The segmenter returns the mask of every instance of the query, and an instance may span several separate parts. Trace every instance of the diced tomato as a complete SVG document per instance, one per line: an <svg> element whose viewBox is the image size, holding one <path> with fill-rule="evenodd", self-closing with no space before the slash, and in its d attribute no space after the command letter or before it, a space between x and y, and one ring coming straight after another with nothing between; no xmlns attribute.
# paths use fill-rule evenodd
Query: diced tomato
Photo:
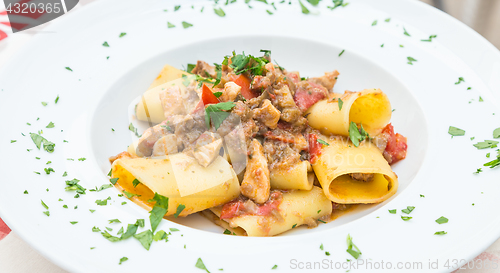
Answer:
<svg viewBox="0 0 500 273"><path fill-rule="evenodd" d="M249 78L242 74L239 75L231 77L231 81L232 81L241 87L241 93L244 98L248 100L259 96L258 95L257 93L250 89L250 83L251 83Z"/></svg>
<svg viewBox="0 0 500 273"><path fill-rule="evenodd" d="M301 81L301 80L298 73L296 72L290 72L286 74L287 77L291 79L292 82L296 84Z"/></svg>
<svg viewBox="0 0 500 273"><path fill-rule="evenodd" d="M407 152L407 138L402 135L398 133L395 135L393 125L389 124L383 129L382 134L385 134L388 138L387 145L385 150L384 155L387 160L389 164L394 164L400 160L405 159Z"/></svg>
<svg viewBox="0 0 500 273"><path fill-rule="evenodd" d="M244 206L242 200L234 200L225 204L224 205L221 212L220 219L229 219L234 217L238 215L239 211L244 209Z"/></svg>
<svg viewBox="0 0 500 273"><path fill-rule="evenodd" d="M268 201L262 205L256 204L257 208L256 213L251 213L245 209L245 203L240 199L236 199L232 201L225 204L224 205L221 212L220 219L228 219L239 216L244 215L254 215L267 216L271 214L273 210L277 210L282 201L282 192L278 191L272 192Z"/></svg>
<svg viewBox="0 0 500 273"><path fill-rule="evenodd" d="M301 87L297 89L297 90L294 96L294 101L301 111L305 112L313 105L319 101L325 98L326 94L325 88L317 84L312 82L308 82L309 86L305 89Z"/></svg>
<svg viewBox="0 0 500 273"><path fill-rule="evenodd" d="M317 140L318 138L316 134L309 134L308 137L309 147L310 161L313 165L318 157L321 155L321 145Z"/></svg>
<svg viewBox="0 0 500 273"><path fill-rule="evenodd" d="M212 104L216 104L220 102L216 96L215 96L210 88L204 84L203 83L202 92L202 100L204 105Z"/></svg>

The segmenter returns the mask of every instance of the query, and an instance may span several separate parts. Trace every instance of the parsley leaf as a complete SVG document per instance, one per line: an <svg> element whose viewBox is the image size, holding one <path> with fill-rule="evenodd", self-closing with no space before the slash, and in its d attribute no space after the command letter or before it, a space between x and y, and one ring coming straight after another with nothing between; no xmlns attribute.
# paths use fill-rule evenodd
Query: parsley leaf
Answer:
<svg viewBox="0 0 500 273"><path fill-rule="evenodd" d="M108 197L107 199L100 200L96 200L95 203L100 206L105 206L107 205L107 201L112 199L110 198L112 197Z"/></svg>
<svg viewBox="0 0 500 273"><path fill-rule="evenodd" d="M406 30L403 26L404 34L404 35L409 36L411 36Z"/></svg>
<svg viewBox="0 0 500 273"><path fill-rule="evenodd" d="M138 181L140 180L134 179L132 183L134 188L139 184L142 182Z"/></svg>
<svg viewBox="0 0 500 273"><path fill-rule="evenodd" d="M407 206L407 209L403 209L402 212L408 214L409 214L416 208L413 206Z"/></svg>
<svg viewBox="0 0 500 273"><path fill-rule="evenodd" d="M53 122L51 122L45 127L48 128L54 128L55 126Z"/></svg>
<svg viewBox="0 0 500 273"><path fill-rule="evenodd" d="M73 72L73 70L69 67L65 67L65 69Z"/></svg>
<svg viewBox="0 0 500 273"><path fill-rule="evenodd" d="M278 265L274 265L271 269L277 269Z"/></svg>
<svg viewBox="0 0 500 273"><path fill-rule="evenodd" d="M65 189L67 191L75 191L79 194L86 194L86 188L85 188L78 184L81 181L77 179L72 179L74 180L69 180L65 181L67 186Z"/></svg>
<svg viewBox="0 0 500 273"><path fill-rule="evenodd" d="M126 232L121 235L120 239L122 240L127 239L131 237L136 234L138 227L138 225L134 224L128 224Z"/></svg>
<svg viewBox="0 0 500 273"><path fill-rule="evenodd" d="M412 57L408 56L407 58L408 60L408 64L413 65L413 61L414 62L418 61Z"/></svg>
<svg viewBox="0 0 500 273"><path fill-rule="evenodd" d="M226 14L225 13L222 9L223 8L217 8L219 9L214 8L214 10L215 14L216 14L221 17L225 17Z"/></svg>
<svg viewBox="0 0 500 273"><path fill-rule="evenodd" d="M167 22L167 27L170 28L174 28L175 26L175 25L169 22Z"/></svg>
<svg viewBox="0 0 500 273"><path fill-rule="evenodd" d="M235 106L235 102L223 102L221 103L208 105L206 109L205 110L205 122L208 128L210 127L210 120L211 120L216 130L217 129L218 129L224 120L228 117L230 113L224 111L228 111L230 110Z"/></svg>
<svg viewBox="0 0 500 273"><path fill-rule="evenodd" d="M339 97L338 99L338 103L339 111L341 111L343 106L343 102Z"/></svg>
<svg viewBox="0 0 500 273"><path fill-rule="evenodd" d="M106 230L102 232L101 235L105 238L112 242L115 242L120 241L120 238L112 235L107 231Z"/></svg>
<svg viewBox="0 0 500 273"><path fill-rule="evenodd" d="M317 142L323 145L329 146L329 143L321 139L317 139Z"/></svg>
<svg viewBox="0 0 500 273"><path fill-rule="evenodd" d="M461 136L465 135L465 130L460 129L456 127L450 126L449 129L448 133L453 136Z"/></svg>
<svg viewBox="0 0 500 273"><path fill-rule="evenodd" d="M496 138L500 138L500 128L496 128L493 132L493 137Z"/></svg>
<svg viewBox="0 0 500 273"><path fill-rule="evenodd" d="M318 5L321 0L307 0L311 5L316 6Z"/></svg>
<svg viewBox="0 0 500 273"><path fill-rule="evenodd" d="M118 219L112 219L107 221L109 221L109 224L114 223L120 223L122 222Z"/></svg>
<svg viewBox="0 0 500 273"><path fill-rule="evenodd" d="M302 13L304 14L308 14L311 12L307 9L308 8L304 6L300 0L299 1L299 5L300 3Z"/></svg>
<svg viewBox="0 0 500 273"><path fill-rule="evenodd" d="M448 233L444 231L438 231L437 233L436 231L434 235L444 235Z"/></svg>
<svg viewBox="0 0 500 273"><path fill-rule="evenodd" d="M432 41L433 38L437 38L437 35L431 35L430 34L429 39L425 40L423 39L420 41L427 42L432 42Z"/></svg>
<svg viewBox="0 0 500 273"><path fill-rule="evenodd" d="M357 147L359 146L360 142L364 141L367 137L369 137L368 133L365 131L362 125L360 129L358 129L357 124L351 121L349 129L349 135L350 139L356 148Z"/></svg>
<svg viewBox="0 0 500 273"><path fill-rule="evenodd" d="M145 226L145 222L144 219L137 219L136 223L134 224L141 227L143 227Z"/></svg>
<svg viewBox="0 0 500 273"><path fill-rule="evenodd" d="M193 25L187 22L183 21L182 24L183 28L186 29L193 26Z"/></svg>
<svg viewBox="0 0 500 273"><path fill-rule="evenodd" d="M339 54L338 56L340 57L345 51L344 48Z"/></svg>
<svg viewBox="0 0 500 273"><path fill-rule="evenodd" d="M119 38L121 38L125 36L126 35L128 34L124 32L122 32L121 34L120 32Z"/></svg>
<svg viewBox="0 0 500 273"><path fill-rule="evenodd" d="M401 219L405 221L408 221L412 219L412 217L406 216L401 216Z"/></svg>
<svg viewBox="0 0 500 273"><path fill-rule="evenodd" d="M158 194L159 193L155 193L153 200L154 201L156 201L155 205L154 205L152 210L150 212L150 219L152 232L154 232L168 210L168 204L169 200L168 197L163 196Z"/></svg>
<svg viewBox="0 0 500 273"><path fill-rule="evenodd" d="M119 179L120 178L112 178L109 180L114 186L116 184Z"/></svg>
<svg viewBox="0 0 500 273"><path fill-rule="evenodd" d="M395 209L391 210L389 210L389 213L394 214L396 214L397 210Z"/></svg>
<svg viewBox="0 0 500 273"><path fill-rule="evenodd" d="M446 217L442 216L436 220L435 221L439 224L441 224L448 223L448 219Z"/></svg>
<svg viewBox="0 0 500 273"><path fill-rule="evenodd" d="M155 241L159 241L164 239L168 239L167 234L164 230L159 230L159 232L158 230L154 236L153 235L153 240Z"/></svg>
<svg viewBox="0 0 500 273"><path fill-rule="evenodd" d="M204 264L201 258L198 258L198 259L195 265L198 268L204 270L209 273L210 273Z"/></svg>
<svg viewBox="0 0 500 273"><path fill-rule="evenodd" d="M459 77L457 82L455 82L455 85L457 85L461 83L461 82L465 82L464 78L463 77Z"/></svg>
<svg viewBox="0 0 500 273"><path fill-rule="evenodd" d="M374 22L373 20L372 26L378 25L377 24L378 21L376 19Z"/></svg>
<svg viewBox="0 0 500 273"><path fill-rule="evenodd" d="M179 214L185 209L185 205L181 204L179 204L177 208L176 213L174 215L175 218L178 218Z"/></svg>
<svg viewBox="0 0 500 273"><path fill-rule="evenodd" d="M142 196L134 193L131 193L125 190L123 192L129 199L135 196L141 197L139 196Z"/></svg>
<svg viewBox="0 0 500 273"><path fill-rule="evenodd" d="M362 254L358 247L352 242L352 238L349 233L347 237L347 249L346 251L352 256L356 259L358 259L361 254ZM353 248L354 246L355 250Z"/></svg>
<svg viewBox="0 0 500 273"><path fill-rule="evenodd" d="M54 150L55 144L49 141L43 137L38 134L32 133L30 133L30 136L33 141L38 149L39 149L39 151L43 144L43 146L44 150L50 153L54 152Z"/></svg>
<svg viewBox="0 0 500 273"><path fill-rule="evenodd" d="M149 250L153 240L153 234L151 230L147 230L138 234L133 235L133 237L137 239L142 245L146 250Z"/></svg>
<svg viewBox="0 0 500 273"><path fill-rule="evenodd" d="M130 123L128 128L129 128L130 131L134 133L137 137L141 137L143 135L139 135L137 130L132 123Z"/></svg>
<svg viewBox="0 0 500 273"><path fill-rule="evenodd" d="M100 228L94 226L92 229L92 232L100 232L101 231Z"/></svg>
<svg viewBox="0 0 500 273"><path fill-rule="evenodd" d="M126 257L122 257L120 260L119 265L120 265L124 262L128 260L128 258Z"/></svg>
<svg viewBox="0 0 500 273"><path fill-rule="evenodd" d="M488 140L484 140L486 141L476 143L472 145L478 149L495 148L499 142L498 141Z"/></svg>
<svg viewBox="0 0 500 273"><path fill-rule="evenodd" d="M41 200L41 203L44 208L48 210L50 208L43 202L45 201Z"/></svg>
<svg viewBox="0 0 500 273"><path fill-rule="evenodd" d="M105 47L109 47L109 45L107 41L105 41L102 45Z"/></svg>

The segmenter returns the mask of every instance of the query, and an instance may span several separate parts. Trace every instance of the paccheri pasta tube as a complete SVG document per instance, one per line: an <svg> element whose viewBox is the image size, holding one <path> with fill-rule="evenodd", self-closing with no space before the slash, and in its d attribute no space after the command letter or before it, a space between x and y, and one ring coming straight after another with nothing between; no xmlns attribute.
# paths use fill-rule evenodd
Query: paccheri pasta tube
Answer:
<svg viewBox="0 0 500 273"><path fill-rule="evenodd" d="M190 74L182 70L180 70L174 67L169 65L165 65L157 77L153 82L148 89L148 90L164 84L171 81L181 78L184 75L188 76Z"/></svg>
<svg viewBox="0 0 500 273"><path fill-rule="evenodd" d="M331 201L327 198L319 187L314 187L309 191L295 190L282 193L282 199L277 208L277 215L243 215L228 219L222 219L228 223L230 227L243 229L248 236L271 236L279 234L304 224L315 225L315 220L324 217L328 218L331 214L332 210L332 206ZM221 217L222 210L221 206L209 209L218 216Z"/></svg>
<svg viewBox="0 0 500 273"><path fill-rule="evenodd" d="M274 169L270 171L270 179L271 187L275 189L281 189L288 190L292 189L307 190L311 190L313 186L314 179L314 175L312 173L308 173L308 169L310 168L310 163L307 161L302 161L299 163L291 166L285 169Z"/></svg>
<svg viewBox="0 0 500 273"><path fill-rule="evenodd" d="M335 137L327 140L329 146L323 146L321 154L313 165L314 171L327 197L333 202L343 204L370 203L379 203L389 198L397 191L398 185L398 179L385 159L378 148L369 141L362 142L359 147L355 147L350 141L342 137Z"/></svg>
<svg viewBox="0 0 500 273"><path fill-rule="evenodd" d="M374 134L379 133L384 126L389 123L391 117L392 111L388 97L379 89L366 89L360 92L353 92L347 91L343 94L333 94L329 99L320 101L311 107L306 114L310 125L314 128L319 129L322 133L338 135L349 136L349 125L351 121L362 125L369 134Z"/></svg>
<svg viewBox="0 0 500 273"><path fill-rule="evenodd" d="M197 164L195 160L183 153L179 153L163 159L122 157L114 161L112 168L112 178L118 178L117 184L124 190L128 192L127 196L135 195L136 201L142 201L145 205L149 204L148 200L152 199L155 192L169 198L169 207L166 216L174 214L179 205L186 206L179 216L184 216L228 202L239 196L240 191L238 179L228 162L220 156L209 167L203 167Z"/></svg>

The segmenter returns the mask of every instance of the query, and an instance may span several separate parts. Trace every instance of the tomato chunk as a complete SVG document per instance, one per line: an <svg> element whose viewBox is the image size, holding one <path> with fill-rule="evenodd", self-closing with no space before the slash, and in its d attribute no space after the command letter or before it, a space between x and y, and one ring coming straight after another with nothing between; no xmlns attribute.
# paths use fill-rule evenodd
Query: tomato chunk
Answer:
<svg viewBox="0 0 500 273"><path fill-rule="evenodd" d="M319 101L324 99L326 96L326 89L322 86L312 82L307 82L307 85L298 88L294 96L294 101L301 111L305 112L313 105Z"/></svg>
<svg viewBox="0 0 500 273"><path fill-rule="evenodd" d="M394 134L394 130L393 125L389 124L383 129L382 133L387 137L387 145L385 150L383 154L389 164L393 164L405 158L407 153L407 138L402 135L398 133Z"/></svg>
<svg viewBox="0 0 500 273"><path fill-rule="evenodd" d="M313 165L318 157L321 155L321 145L317 140L318 138L316 134L310 134L308 136L309 148L310 160L309 160Z"/></svg>
<svg viewBox="0 0 500 273"><path fill-rule="evenodd" d="M234 76L232 76L231 79L234 83L241 87L241 94L245 99L249 100L253 98L258 97L258 95L256 92L252 91L250 87L250 83L251 83L249 78L242 74Z"/></svg>
<svg viewBox="0 0 500 273"><path fill-rule="evenodd" d="M204 84L203 83L202 92L202 100L204 105L212 104L216 104L220 102L216 96L215 96L210 88Z"/></svg>
<svg viewBox="0 0 500 273"><path fill-rule="evenodd" d="M250 211L245 205L245 202L240 199L236 199L225 204L224 205L221 212L220 219L228 219L239 216L246 215L252 215L267 216L271 215L273 210L277 210L282 201L282 192L278 191L275 191L270 194L269 200L265 203L261 205L257 204L252 205L258 208L254 211Z"/></svg>

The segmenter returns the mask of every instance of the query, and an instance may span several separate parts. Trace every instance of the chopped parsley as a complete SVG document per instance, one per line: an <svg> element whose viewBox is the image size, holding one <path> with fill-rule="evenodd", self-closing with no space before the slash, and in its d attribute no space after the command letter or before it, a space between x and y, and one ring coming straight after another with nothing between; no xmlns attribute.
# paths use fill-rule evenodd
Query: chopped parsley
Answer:
<svg viewBox="0 0 500 273"><path fill-rule="evenodd" d="M53 122L51 122L45 127L48 128L54 128L55 126Z"/></svg>
<svg viewBox="0 0 500 273"><path fill-rule="evenodd" d="M118 219L112 219L107 221L109 221L109 224L116 223L120 223L122 222Z"/></svg>
<svg viewBox="0 0 500 273"><path fill-rule="evenodd" d="M457 82L455 82L455 85L457 85L461 83L461 82L465 82L464 78L463 77L459 77Z"/></svg>
<svg viewBox="0 0 500 273"><path fill-rule="evenodd" d="M164 239L167 241L168 241L168 237L166 232L163 230L159 230L159 232L158 230L154 236L153 235L153 240L156 241L160 241Z"/></svg>
<svg viewBox="0 0 500 273"><path fill-rule="evenodd" d="M122 257L119 262L119 266L120 265L124 262L128 260L128 258L126 257Z"/></svg>
<svg viewBox="0 0 500 273"><path fill-rule="evenodd" d="M373 21L374 22L370 25L373 26L377 25L377 20Z"/></svg>
<svg viewBox="0 0 500 273"><path fill-rule="evenodd" d="M14 143L18 141L16 140L11 140L10 143Z"/></svg>
<svg viewBox="0 0 500 273"><path fill-rule="evenodd" d="M138 234L133 235L133 237L137 239L142 245L146 250L149 250L153 240L153 234L151 230L147 230Z"/></svg>
<svg viewBox="0 0 500 273"><path fill-rule="evenodd" d="M321 244L319 248L321 248L319 249L323 251L324 249L324 248L323 244Z"/></svg>
<svg viewBox="0 0 500 273"><path fill-rule="evenodd" d="M47 175L51 173L52 172L56 172L52 169L54 168L44 168L44 170Z"/></svg>
<svg viewBox="0 0 500 273"><path fill-rule="evenodd" d="M404 27L403 26L404 34L404 35L409 36L411 36Z"/></svg>
<svg viewBox="0 0 500 273"><path fill-rule="evenodd" d="M498 141L488 140L484 140L486 141L476 143L472 145L478 149L495 148L497 147Z"/></svg>
<svg viewBox="0 0 500 273"><path fill-rule="evenodd" d="M339 111L341 111L343 106L343 102L339 97L338 99L338 103Z"/></svg>
<svg viewBox="0 0 500 273"><path fill-rule="evenodd" d="M24 194L28 194L28 191L26 190L25 189Z"/></svg>
<svg viewBox="0 0 500 273"><path fill-rule="evenodd" d="M358 147L360 143L361 142L365 140L365 139L369 137L368 133L365 131L362 125L361 125L359 130L357 126L357 124L351 121L349 129L349 135L350 139L356 148L357 147Z"/></svg>
<svg viewBox="0 0 500 273"><path fill-rule="evenodd" d="M92 229L92 232L100 232L101 231L100 228L94 226Z"/></svg>
<svg viewBox="0 0 500 273"><path fill-rule="evenodd" d="M345 51L344 48L339 54L338 56L340 57Z"/></svg>
<svg viewBox="0 0 500 273"><path fill-rule="evenodd" d="M121 38L125 36L126 35L128 34L124 32L122 32L121 34L120 32L119 38Z"/></svg>
<svg viewBox="0 0 500 273"><path fill-rule="evenodd" d="M412 219L412 217L406 216L401 216L401 219L405 221L408 221Z"/></svg>
<svg viewBox="0 0 500 273"><path fill-rule="evenodd" d="M448 132L450 135L455 136L461 136L465 135L465 130L463 130L453 126L450 126Z"/></svg>
<svg viewBox="0 0 500 273"><path fill-rule="evenodd" d="M43 106L47 106L49 104L46 102L42 102L41 103Z"/></svg>
<svg viewBox="0 0 500 273"><path fill-rule="evenodd" d="M294 224L292 227L292 229L296 227L297 225L298 224Z"/></svg>
<svg viewBox="0 0 500 273"><path fill-rule="evenodd" d="M77 179L72 179L74 180L69 180L65 181L67 186L65 189L67 191L75 191L79 194L86 194L86 188L85 188L78 184L81 181Z"/></svg>
<svg viewBox="0 0 500 273"><path fill-rule="evenodd" d="M49 208L42 199L41 202L41 203L43 207L47 210L49 209Z"/></svg>
<svg viewBox="0 0 500 273"><path fill-rule="evenodd" d="M193 25L187 22L183 21L182 24L183 28L186 29L193 26Z"/></svg>
<svg viewBox="0 0 500 273"><path fill-rule="evenodd" d="M167 22L167 27L170 28L174 28L175 26L175 25L169 22Z"/></svg>
<svg viewBox="0 0 500 273"><path fill-rule="evenodd" d="M174 11L176 11L180 9L181 7L181 5L177 5L174 7Z"/></svg>
<svg viewBox="0 0 500 273"><path fill-rule="evenodd" d="M71 221L70 223L73 225L77 224L79 222L77 221Z"/></svg>
<svg viewBox="0 0 500 273"><path fill-rule="evenodd" d="M396 214L397 210L395 209L391 209L393 210L389 210L389 213L394 214Z"/></svg>
<svg viewBox="0 0 500 273"><path fill-rule="evenodd" d="M390 22L391 18L388 18L383 21L387 22Z"/></svg>
<svg viewBox="0 0 500 273"><path fill-rule="evenodd" d="M496 138L500 138L500 128L496 128L493 132L493 137Z"/></svg>
<svg viewBox="0 0 500 273"><path fill-rule="evenodd" d="M437 233L436 231L434 235L444 235L448 233L444 231L438 231Z"/></svg>
<svg viewBox="0 0 500 273"><path fill-rule="evenodd" d="M178 218L179 214L185 209L185 205L181 204L179 204L177 208L176 213L174 215L175 218Z"/></svg>
<svg viewBox="0 0 500 273"><path fill-rule="evenodd" d="M30 133L30 136L33 141L38 149L39 149L39 151L43 144L43 149L48 152L51 153L55 152L54 151L55 145L54 143L49 141L43 137L38 134L32 133Z"/></svg>
<svg viewBox="0 0 500 273"><path fill-rule="evenodd" d="M403 213L409 214L416 208L413 206L407 206L407 208L402 210Z"/></svg>
<svg viewBox="0 0 500 273"><path fill-rule="evenodd" d="M127 192L129 191L124 190L123 192L129 199L135 196L136 196L140 197L141 195L133 193Z"/></svg>
<svg viewBox="0 0 500 273"><path fill-rule="evenodd" d="M130 123L128 129L132 132L138 137L140 137L143 135L139 135L137 130L132 123Z"/></svg>
<svg viewBox="0 0 500 273"><path fill-rule="evenodd" d="M179 229L175 228L169 228L170 231L173 232L179 231Z"/></svg>
<svg viewBox="0 0 500 273"><path fill-rule="evenodd" d="M408 56L407 58L408 62L408 64L413 65L413 61L414 62L418 61L412 57Z"/></svg>
<svg viewBox="0 0 500 273"><path fill-rule="evenodd" d="M213 126L214 124L215 129L218 129L224 120L228 117L230 113L224 111L228 111L230 110L235 106L235 102L223 102L221 103L208 105L205 110L206 114L205 115L205 122L208 129L210 126L210 121L211 119Z"/></svg>
<svg viewBox="0 0 500 273"><path fill-rule="evenodd" d="M151 200L155 201L155 204L150 212L150 216L149 216L151 224L151 228L152 232L154 232L160 223L166 213L167 213L168 209L169 198L158 194L159 193L155 193L154 198Z"/></svg>
<svg viewBox="0 0 500 273"><path fill-rule="evenodd" d="M317 139L317 142L323 145L329 146L329 143L321 139Z"/></svg>
<svg viewBox="0 0 500 273"><path fill-rule="evenodd" d="M210 273L204 264L201 258L198 258L197 263L196 261L195 267L199 268L200 269L204 270L209 273Z"/></svg>
<svg viewBox="0 0 500 273"><path fill-rule="evenodd" d="M138 181L140 180L134 179L132 183L134 188L139 184L142 182Z"/></svg>
<svg viewBox="0 0 500 273"><path fill-rule="evenodd" d="M439 224L441 224L448 223L448 219L446 217L442 216L436 220L435 221Z"/></svg>
<svg viewBox="0 0 500 273"><path fill-rule="evenodd" d="M107 47L109 47L109 45L107 41L105 41L102 45L102 46Z"/></svg>
<svg viewBox="0 0 500 273"><path fill-rule="evenodd" d="M102 185L98 190L97 186L95 189L90 189L89 191L95 192L99 192L106 189L113 187L113 185L109 184L106 184Z"/></svg>
<svg viewBox="0 0 500 273"><path fill-rule="evenodd" d="M105 238L109 240L111 242L116 242L122 240L119 237L113 236L107 231L103 231L102 233L101 231L101 235ZM108 227L107 229L109 230Z"/></svg>
<svg viewBox="0 0 500 273"><path fill-rule="evenodd" d="M278 265L274 265L271 269L274 269L272 270L277 269Z"/></svg>
<svg viewBox="0 0 500 273"><path fill-rule="evenodd" d="M45 215L49 217L50 216L50 212L48 211L46 211L42 213L46 214Z"/></svg>
<svg viewBox="0 0 500 273"><path fill-rule="evenodd" d="M128 224L126 232L121 234L120 240L121 239L122 240L127 239L135 235L137 231L138 227L138 225L134 224Z"/></svg>
<svg viewBox="0 0 500 273"><path fill-rule="evenodd" d="M65 69L73 72L73 70L69 67L65 67Z"/></svg>
<svg viewBox="0 0 500 273"><path fill-rule="evenodd" d="M266 10L266 11L269 15L273 15L273 12L269 10Z"/></svg>
<svg viewBox="0 0 500 273"><path fill-rule="evenodd" d="M305 14L309 14L310 12L308 8L307 10L307 6L306 8L300 0L299 1L299 5L300 3L302 13Z"/></svg>
<svg viewBox="0 0 500 273"><path fill-rule="evenodd" d="M95 203L100 206L105 206L107 205L107 201L112 199L110 198L112 197L108 197L108 198L100 200L96 200Z"/></svg>
<svg viewBox="0 0 500 273"><path fill-rule="evenodd" d="M221 17L225 17L226 14L225 13L222 9L223 8L214 8L214 10L215 14L216 14Z"/></svg>
<svg viewBox="0 0 500 273"><path fill-rule="evenodd" d="M425 198L425 195L420 194L421 199L422 198Z"/></svg>
<svg viewBox="0 0 500 273"><path fill-rule="evenodd" d="M352 256L356 259L358 259L361 254L362 254L358 247L352 242L352 238L349 233L347 237L347 249L346 251ZM355 250L353 249L354 247L355 249Z"/></svg>
<svg viewBox="0 0 500 273"><path fill-rule="evenodd" d="M120 178L112 178L109 180L114 186L116 184L119 179Z"/></svg>
<svg viewBox="0 0 500 273"><path fill-rule="evenodd" d="M437 35L431 35L430 34L429 39L425 40L423 39L420 41L425 42L432 42L433 37L434 38L437 38Z"/></svg>
<svg viewBox="0 0 500 273"><path fill-rule="evenodd" d="M143 227L145 226L145 220L143 219L137 219L136 223L134 224L141 227Z"/></svg>

